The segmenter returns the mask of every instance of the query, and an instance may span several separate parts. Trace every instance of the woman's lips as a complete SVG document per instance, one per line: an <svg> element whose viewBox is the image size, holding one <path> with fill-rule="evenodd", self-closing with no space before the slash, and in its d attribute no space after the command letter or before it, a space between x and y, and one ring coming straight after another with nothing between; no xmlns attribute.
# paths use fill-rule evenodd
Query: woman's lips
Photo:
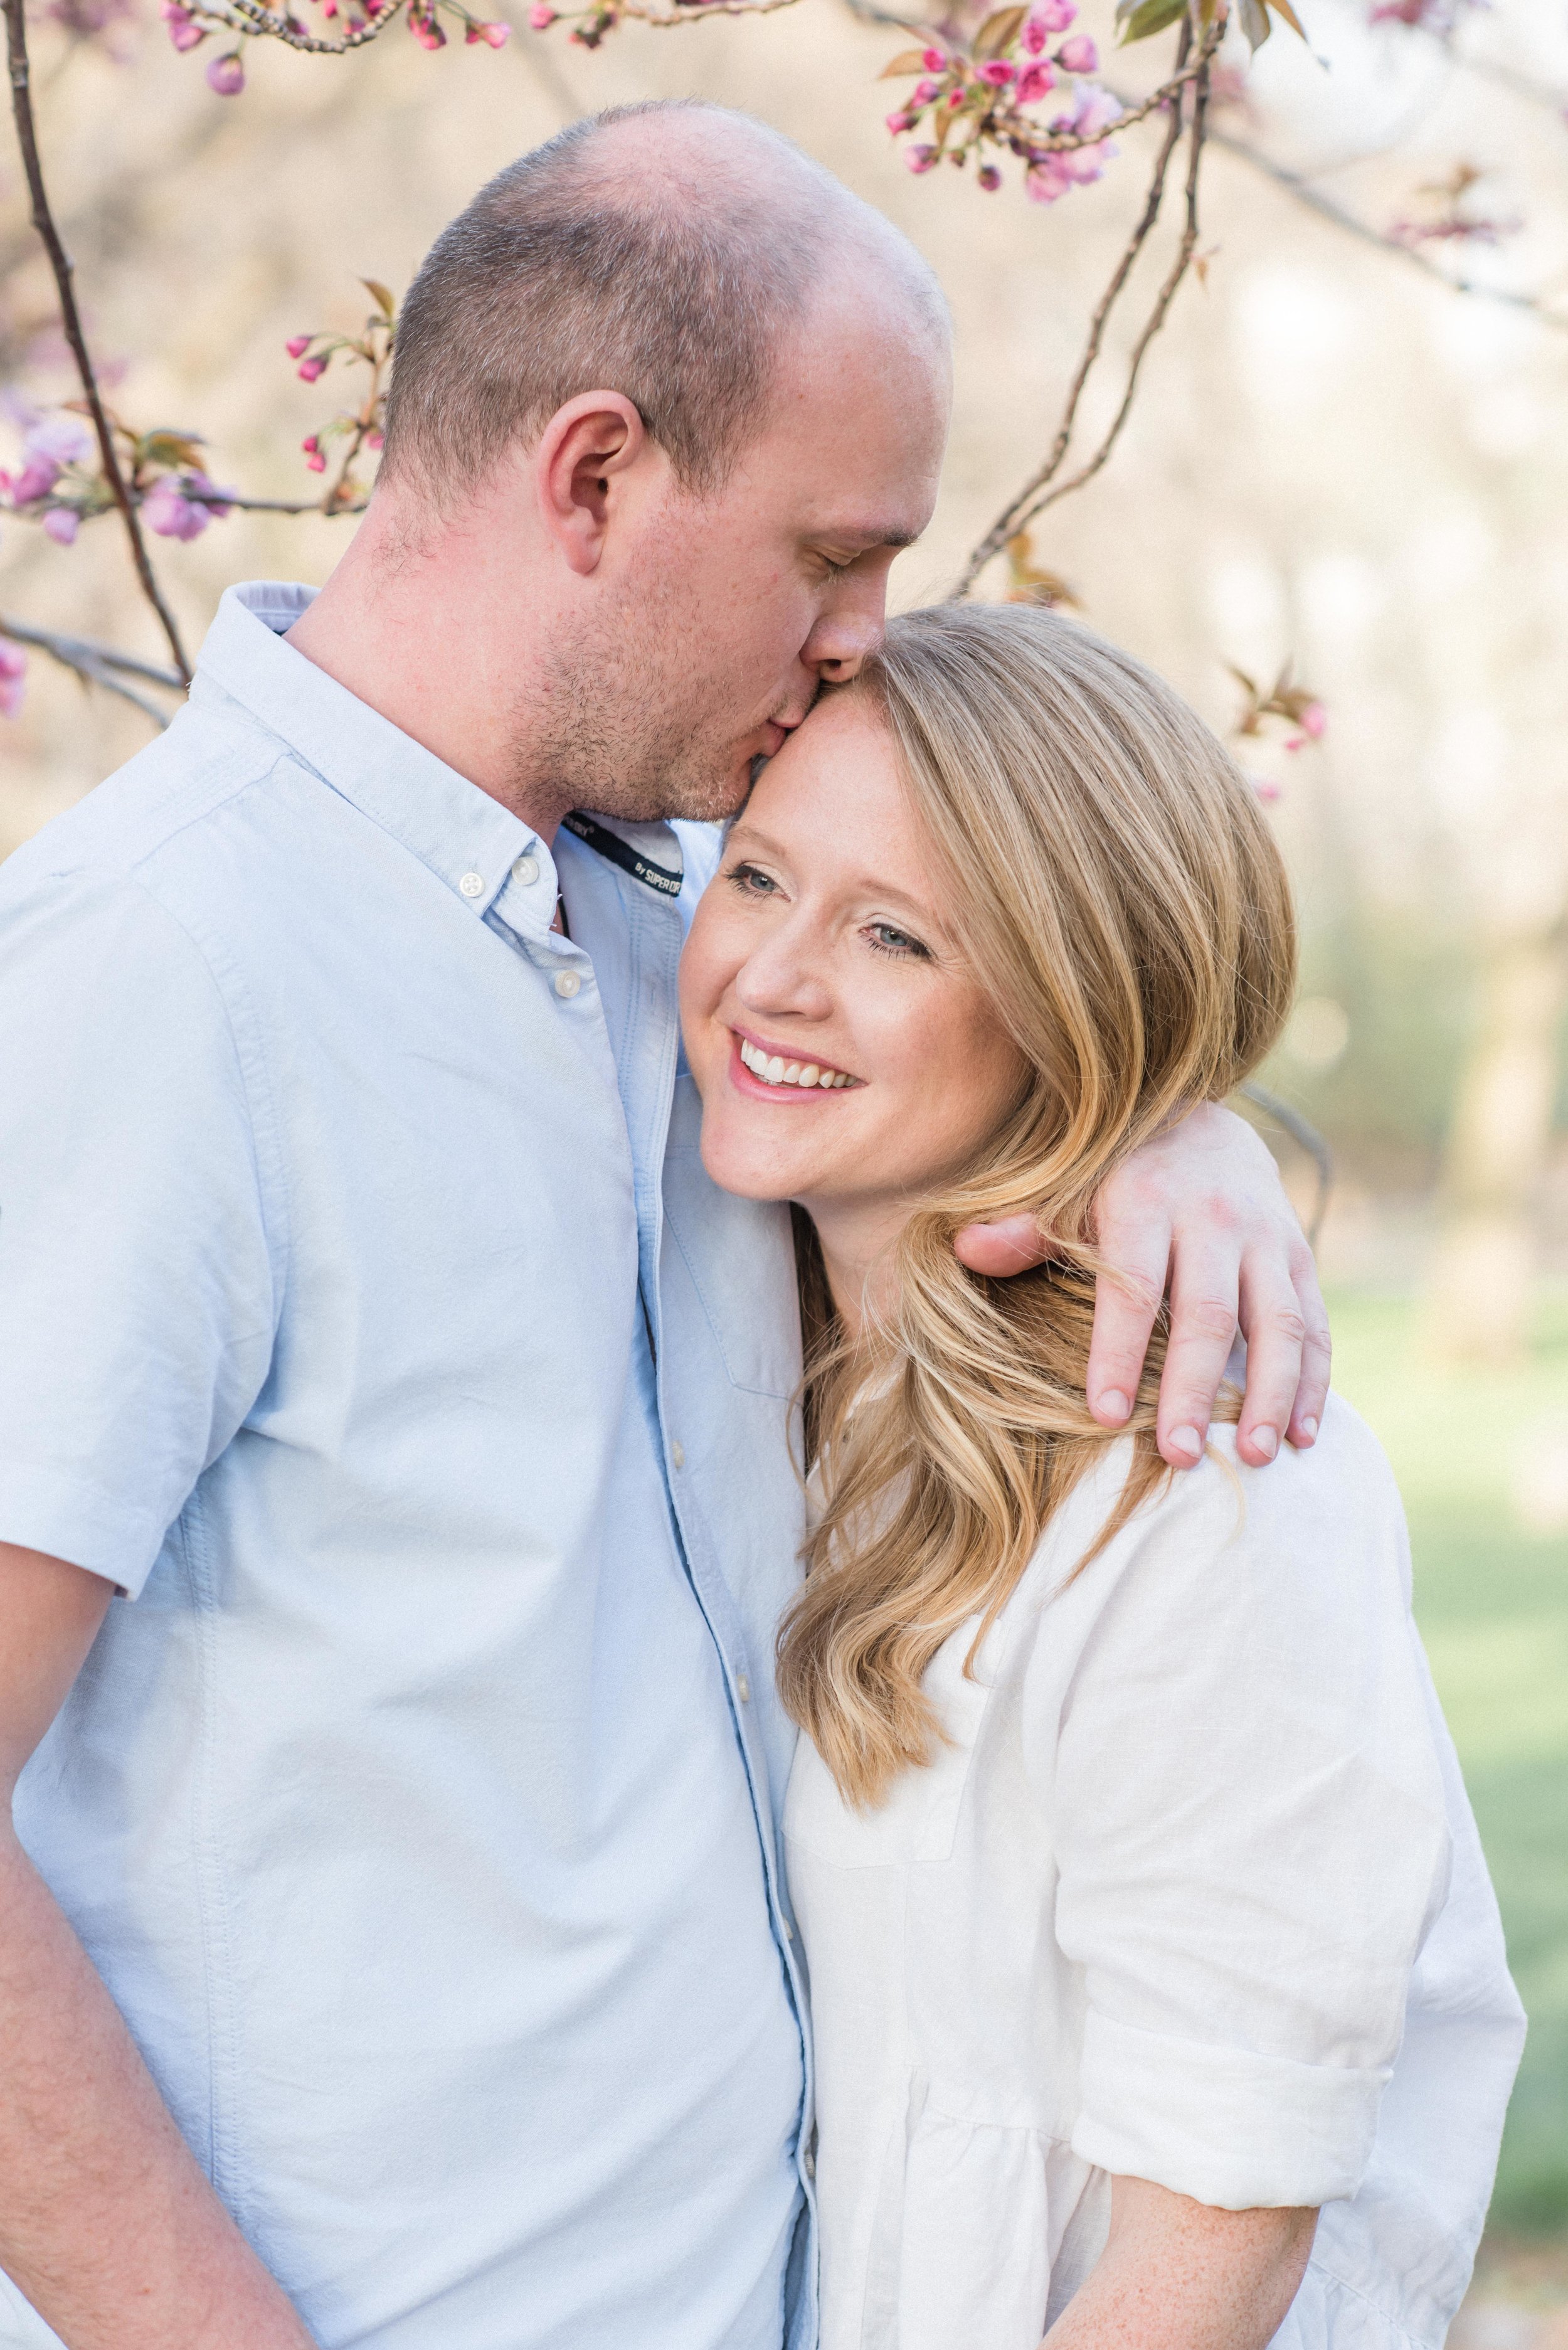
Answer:
<svg viewBox="0 0 1568 2350"><path fill-rule="evenodd" d="M788 1055L732 1030L730 1066L730 1080L743 1096L774 1104L801 1104L836 1099L858 1087L860 1081L826 1063L813 1063L808 1055L794 1053ZM766 1055L768 1066L777 1066L781 1074L773 1079L760 1074L742 1057L742 1044L750 1047L755 1056ZM782 1072L793 1066L797 1070L796 1078L786 1080ZM808 1076L814 1066L817 1072L815 1078ZM821 1081L825 1076L831 1081L826 1085Z"/></svg>

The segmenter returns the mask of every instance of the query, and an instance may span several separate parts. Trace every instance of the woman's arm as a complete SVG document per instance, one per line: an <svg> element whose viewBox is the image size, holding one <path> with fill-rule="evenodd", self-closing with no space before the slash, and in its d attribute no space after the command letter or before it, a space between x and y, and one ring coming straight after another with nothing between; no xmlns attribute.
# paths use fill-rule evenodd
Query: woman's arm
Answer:
<svg viewBox="0 0 1568 2350"><path fill-rule="evenodd" d="M1088 2278L1045 2337L1050 2350L1262 2350L1279 2328L1299 2287L1311 2251L1317 2214L1310 2208L1227 2210L1206 2205L1141 2178L1113 2178L1110 2229L1105 2250Z"/></svg>

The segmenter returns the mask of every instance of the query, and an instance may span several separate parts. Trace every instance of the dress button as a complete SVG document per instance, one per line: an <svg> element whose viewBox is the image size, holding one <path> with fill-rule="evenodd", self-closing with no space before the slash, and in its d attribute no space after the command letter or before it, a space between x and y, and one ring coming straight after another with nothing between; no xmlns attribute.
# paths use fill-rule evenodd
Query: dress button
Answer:
<svg viewBox="0 0 1568 2350"><path fill-rule="evenodd" d="M736 1684L737 1693L742 1704L749 1703L751 1699L751 1687L748 1675L742 1673L738 1675Z"/></svg>
<svg viewBox="0 0 1568 2350"><path fill-rule="evenodd" d="M576 996L580 990L581 983L579 975L574 971L567 969L556 973L552 983L558 997L568 1000Z"/></svg>
<svg viewBox="0 0 1568 2350"><path fill-rule="evenodd" d="M677 1471L683 1469L685 1464L685 1455L683 1446L679 1440L672 1440L670 1447L671 1462Z"/></svg>
<svg viewBox="0 0 1568 2350"><path fill-rule="evenodd" d="M530 885L537 880L540 868L537 859L530 854L523 854L515 859L511 868L513 877L520 884Z"/></svg>
<svg viewBox="0 0 1568 2350"><path fill-rule="evenodd" d="M485 886L483 879L477 871L467 871L461 877L458 884L461 893L467 899L472 899L483 895Z"/></svg>

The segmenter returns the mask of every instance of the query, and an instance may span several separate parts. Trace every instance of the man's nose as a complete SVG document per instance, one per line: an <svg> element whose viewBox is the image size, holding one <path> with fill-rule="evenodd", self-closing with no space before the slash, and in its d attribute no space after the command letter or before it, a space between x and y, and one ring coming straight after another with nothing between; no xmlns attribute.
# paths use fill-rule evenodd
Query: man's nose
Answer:
<svg viewBox="0 0 1568 2350"><path fill-rule="evenodd" d="M803 660L826 683L843 684L857 676L867 660L879 649L886 632L886 578L879 577L845 585L814 626L804 650Z"/></svg>

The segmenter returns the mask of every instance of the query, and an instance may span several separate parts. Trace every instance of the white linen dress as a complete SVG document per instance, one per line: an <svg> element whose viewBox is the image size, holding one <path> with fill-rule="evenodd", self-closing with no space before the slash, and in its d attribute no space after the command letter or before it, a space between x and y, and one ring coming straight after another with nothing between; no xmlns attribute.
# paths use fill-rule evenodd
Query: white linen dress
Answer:
<svg viewBox="0 0 1568 2350"><path fill-rule="evenodd" d="M816 2056L816 2187L822 2226L823 2350L1034 2350L1103 2248L1112 2174L1136 2175L1218 2207L1323 2205L1313 2259L1277 2350L1435 2350L1464 2293L1524 2030L1474 1824L1412 1620L1407 1544L1397 1492L1376 1440L1344 1401L1331 1399L1317 1447L1256 1472L1236 1463L1233 1429L1216 1430L1210 1459L1166 1487L1075 1577L1126 1476L1131 1444L1116 1444L1058 1513L966 1678L973 1623L949 1638L928 1674L948 1741L869 1814L846 1805L809 1739L801 1739L785 1809L790 1883L810 1968Z"/></svg>

